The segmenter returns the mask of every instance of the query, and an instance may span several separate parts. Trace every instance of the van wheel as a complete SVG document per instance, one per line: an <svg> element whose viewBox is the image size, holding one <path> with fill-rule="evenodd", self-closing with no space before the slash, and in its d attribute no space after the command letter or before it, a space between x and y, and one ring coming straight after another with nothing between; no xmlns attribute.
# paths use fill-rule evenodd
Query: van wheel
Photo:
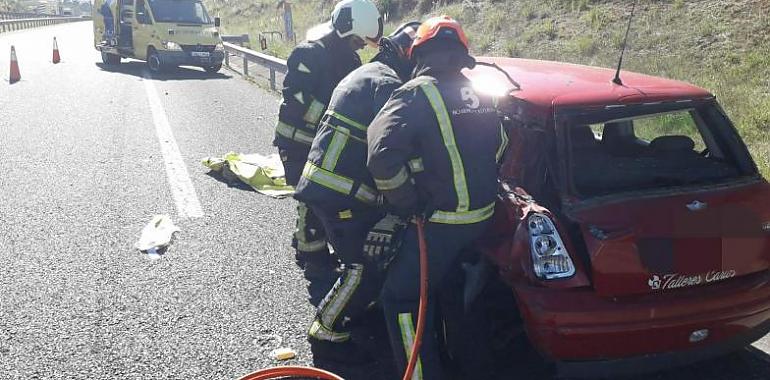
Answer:
<svg viewBox="0 0 770 380"><path fill-rule="evenodd" d="M208 73L213 74L219 72L222 67L222 63L211 66L205 67L204 66L204 70Z"/></svg>
<svg viewBox="0 0 770 380"><path fill-rule="evenodd" d="M116 65L121 63L121 57L118 55L111 54L103 52L101 54L103 63L107 65Z"/></svg>
<svg viewBox="0 0 770 380"><path fill-rule="evenodd" d="M148 67L152 73L157 73L162 72L164 68L159 55L155 49L149 47L148 51L147 60Z"/></svg>

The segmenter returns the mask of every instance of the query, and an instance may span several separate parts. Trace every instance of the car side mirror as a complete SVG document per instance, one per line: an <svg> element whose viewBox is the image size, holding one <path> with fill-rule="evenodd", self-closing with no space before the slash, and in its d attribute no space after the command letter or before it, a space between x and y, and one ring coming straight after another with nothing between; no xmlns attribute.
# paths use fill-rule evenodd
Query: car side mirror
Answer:
<svg viewBox="0 0 770 380"><path fill-rule="evenodd" d="M216 27L220 27L221 23L221 21L220 17L215 17L214 20L214 26Z"/></svg>

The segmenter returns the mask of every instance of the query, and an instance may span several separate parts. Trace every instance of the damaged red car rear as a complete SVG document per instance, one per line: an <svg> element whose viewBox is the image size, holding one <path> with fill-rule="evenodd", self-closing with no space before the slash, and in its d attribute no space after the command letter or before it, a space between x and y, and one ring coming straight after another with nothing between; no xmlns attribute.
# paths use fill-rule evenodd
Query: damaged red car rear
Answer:
<svg viewBox="0 0 770 380"><path fill-rule="evenodd" d="M511 288L529 340L544 358L554 362L560 374L569 377L612 376L650 371L684 365L739 349L768 334L770 323L770 185L763 179L732 123L711 93L686 83L627 72L622 73L623 86L612 83L613 70L542 61L489 58L522 85L501 101L500 108L511 131L511 148L503 167L501 200L497 206L495 227L483 244L484 254L497 266L500 279ZM480 68L468 74L481 86L500 86L500 74L489 68Z"/></svg>

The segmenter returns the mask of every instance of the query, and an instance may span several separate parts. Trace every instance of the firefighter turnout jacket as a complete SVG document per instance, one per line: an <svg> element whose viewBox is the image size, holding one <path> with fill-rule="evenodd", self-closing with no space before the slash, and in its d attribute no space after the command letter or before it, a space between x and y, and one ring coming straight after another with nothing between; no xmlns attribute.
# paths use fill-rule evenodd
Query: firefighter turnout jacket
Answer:
<svg viewBox="0 0 770 380"><path fill-rule="evenodd" d="M322 117L334 89L342 78L361 65L360 57L348 46L348 42L338 37L336 32L333 31L318 40L302 42L293 50L287 61L288 71L285 78L275 137L273 144L282 150L307 152L312 144L318 123Z"/></svg>
<svg viewBox="0 0 770 380"><path fill-rule="evenodd" d="M379 194L366 166L367 154L367 129L370 122L385 104L393 92L403 84L402 78L408 78L409 72L404 72L404 65L398 58L381 52L369 63L355 70L342 81L335 90L328 108L320 124L317 136L314 141L294 197L301 201L331 210L359 209L376 205Z"/></svg>
<svg viewBox="0 0 770 380"><path fill-rule="evenodd" d="M427 212L430 222L448 224L468 224L477 223L492 217L498 184L497 177L498 164L508 144L508 138L495 109L493 98L474 91L470 81L460 73L427 70L396 91L386 105L373 121L368 130L368 167L378 188L397 211L406 215Z"/></svg>

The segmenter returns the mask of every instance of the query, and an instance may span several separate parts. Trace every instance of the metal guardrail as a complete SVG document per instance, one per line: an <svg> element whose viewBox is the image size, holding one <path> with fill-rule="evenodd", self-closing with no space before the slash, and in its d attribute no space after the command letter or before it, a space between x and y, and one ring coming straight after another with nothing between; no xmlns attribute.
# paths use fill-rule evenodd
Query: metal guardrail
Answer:
<svg viewBox="0 0 770 380"><path fill-rule="evenodd" d="M29 28L70 22L83 21L91 18L75 17L44 17L42 18L26 18L18 19L0 20L0 33L5 32Z"/></svg>
<svg viewBox="0 0 770 380"><path fill-rule="evenodd" d="M226 52L225 57L225 65L231 67L230 63L231 55L235 57L241 57L243 61L242 75L249 76L249 62L254 63L269 69L269 78L270 88L274 90L277 89L276 80L276 73L286 74L288 70L286 61L272 56L268 55L227 42L224 42Z"/></svg>
<svg viewBox="0 0 770 380"><path fill-rule="evenodd" d="M31 13L9 12L0 12L0 21L5 20L28 19L39 18L43 18L58 17L57 15L43 14Z"/></svg>
<svg viewBox="0 0 770 380"><path fill-rule="evenodd" d="M236 44L241 46L245 43L250 43L250 39L248 34L244 34L240 35L221 35L222 40L225 42Z"/></svg>

